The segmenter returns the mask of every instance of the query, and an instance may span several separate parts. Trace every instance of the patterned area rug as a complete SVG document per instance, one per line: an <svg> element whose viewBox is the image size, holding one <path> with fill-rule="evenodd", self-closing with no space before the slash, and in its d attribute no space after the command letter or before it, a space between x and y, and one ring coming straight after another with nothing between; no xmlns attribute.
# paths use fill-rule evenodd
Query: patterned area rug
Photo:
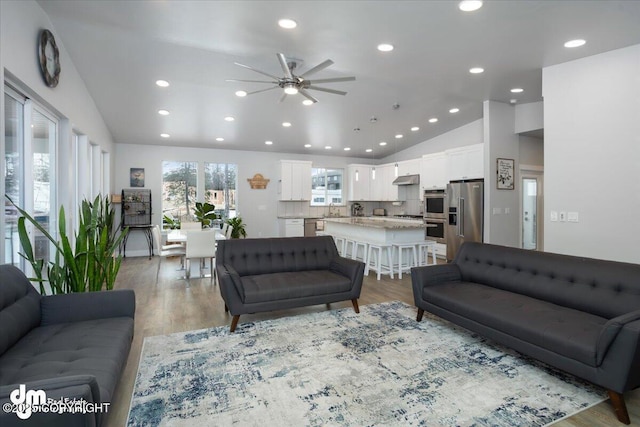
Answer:
<svg viewBox="0 0 640 427"><path fill-rule="evenodd" d="M235 333L229 334L228 326L146 338L142 354L127 426L375 426L542 426L600 402L606 397L604 391L524 357L426 313L422 323L415 322L415 309L399 301L362 307L359 315L350 308L251 323L241 323Z"/></svg>

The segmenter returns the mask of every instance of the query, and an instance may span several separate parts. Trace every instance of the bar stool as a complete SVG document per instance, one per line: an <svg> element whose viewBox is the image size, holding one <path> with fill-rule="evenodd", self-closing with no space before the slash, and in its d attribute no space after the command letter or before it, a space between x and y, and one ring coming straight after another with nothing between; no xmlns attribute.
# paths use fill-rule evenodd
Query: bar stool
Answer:
<svg viewBox="0 0 640 427"><path fill-rule="evenodd" d="M369 243L368 248L367 257L364 275L368 275L370 269L377 272L377 280L380 280L381 274L389 274L390 278L393 279L392 244L376 243ZM388 262L388 267L385 267L382 262L385 250Z"/></svg>
<svg viewBox="0 0 640 427"><path fill-rule="evenodd" d="M415 243L393 243L393 249L397 249L398 253L398 259L397 270L399 278L402 279L402 275L403 271L409 271L413 267L418 266L418 257L416 248L417 244ZM407 252L406 262L403 264L403 253Z"/></svg>
<svg viewBox="0 0 640 427"><path fill-rule="evenodd" d="M344 248L342 256L348 258L353 258L353 256L355 245L355 240L344 237L344 244L343 246Z"/></svg>
<svg viewBox="0 0 640 427"><path fill-rule="evenodd" d="M345 245L346 241L345 237L333 234L332 236L336 245L339 255L344 257L345 255Z"/></svg>
<svg viewBox="0 0 640 427"><path fill-rule="evenodd" d="M417 245L418 247L418 260L419 266L423 266L430 265L428 262L429 254L429 249L431 250L432 258L432 265L437 265L436 256L436 247L435 249L436 241L424 240L426 241L421 242Z"/></svg>
<svg viewBox="0 0 640 427"><path fill-rule="evenodd" d="M353 242L353 249L351 258L354 260L358 260L364 262L366 262L368 254L368 243L363 241L357 241L357 240ZM360 251L361 248L362 250L362 254L361 258L359 255Z"/></svg>

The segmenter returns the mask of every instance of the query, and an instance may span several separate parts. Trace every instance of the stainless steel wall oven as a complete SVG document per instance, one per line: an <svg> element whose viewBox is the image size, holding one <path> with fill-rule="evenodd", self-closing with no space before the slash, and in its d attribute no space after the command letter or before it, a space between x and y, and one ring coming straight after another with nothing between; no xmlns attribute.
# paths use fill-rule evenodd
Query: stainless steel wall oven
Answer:
<svg viewBox="0 0 640 427"><path fill-rule="evenodd" d="M424 195L424 208L423 210L424 218L434 219L437 218L442 219L446 219L446 194L445 190L425 190Z"/></svg>
<svg viewBox="0 0 640 427"><path fill-rule="evenodd" d="M425 240L433 240L439 243L446 243L447 222L446 219L430 218L424 218L425 223L427 226L425 234Z"/></svg>

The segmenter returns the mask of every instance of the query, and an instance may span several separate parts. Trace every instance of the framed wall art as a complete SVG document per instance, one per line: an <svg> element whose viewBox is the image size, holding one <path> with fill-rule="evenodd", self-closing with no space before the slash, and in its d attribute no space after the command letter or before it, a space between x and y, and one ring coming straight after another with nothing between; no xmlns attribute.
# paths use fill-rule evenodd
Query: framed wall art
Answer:
<svg viewBox="0 0 640 427"><path fill-rule="evenodd" d="M131 168L130 171L130 187L144 187L145 174L144 169L145 168Z"/></svg>
<svg viewBox="0 0 640 427"><path fill-rule="evenodd" d="M514 159L497 158L497 189L510 190L514 189Z"/></svg>

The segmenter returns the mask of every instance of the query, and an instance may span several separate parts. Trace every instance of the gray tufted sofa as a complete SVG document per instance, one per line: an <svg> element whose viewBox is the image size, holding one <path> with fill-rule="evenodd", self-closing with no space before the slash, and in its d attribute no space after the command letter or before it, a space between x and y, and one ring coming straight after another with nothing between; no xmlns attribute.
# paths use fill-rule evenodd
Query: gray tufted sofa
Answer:
<svg viewBox="0 0 640 427"><path fill-rule="evenodd" d="M364 263L339 256L332 236L308 237L219 240L216 256L216 270L225 307L233 316L230 331L234 332L241 314L271 311L320 304L351 300L355 311L359 312L357 301L360 295L363 279Z"/></svg>
<svg viewBox="0 0 640 427"><path fill-rule="evenodd" d="M416 268L412 269L412 281L415 303L418 308L417 320L420 321L425 310L510 347L522 353L598 385L606 388L619 420L628 425L630 421L622 393L640 386L640 265L615 262L524 250L480 243L464 243L452 264Z"/></svg>
<svg viewBox="0 0 640 427"><path fill-rule="evenodd" d="M10 394L24 383L27 390L43 390L48 398L56 400L61 398L82 399L90 403L111 403L113 393L127 360L133 336L135 304L135 296L132 290L122 290L50 296L41 296L19 269L9 265L0 265L0 406L11 404ZM33 413L26 419L21 419L15 414L0 410L0 423L1 427L16 426L100 426L111 408L103 404L96 413Z"/></svg>

